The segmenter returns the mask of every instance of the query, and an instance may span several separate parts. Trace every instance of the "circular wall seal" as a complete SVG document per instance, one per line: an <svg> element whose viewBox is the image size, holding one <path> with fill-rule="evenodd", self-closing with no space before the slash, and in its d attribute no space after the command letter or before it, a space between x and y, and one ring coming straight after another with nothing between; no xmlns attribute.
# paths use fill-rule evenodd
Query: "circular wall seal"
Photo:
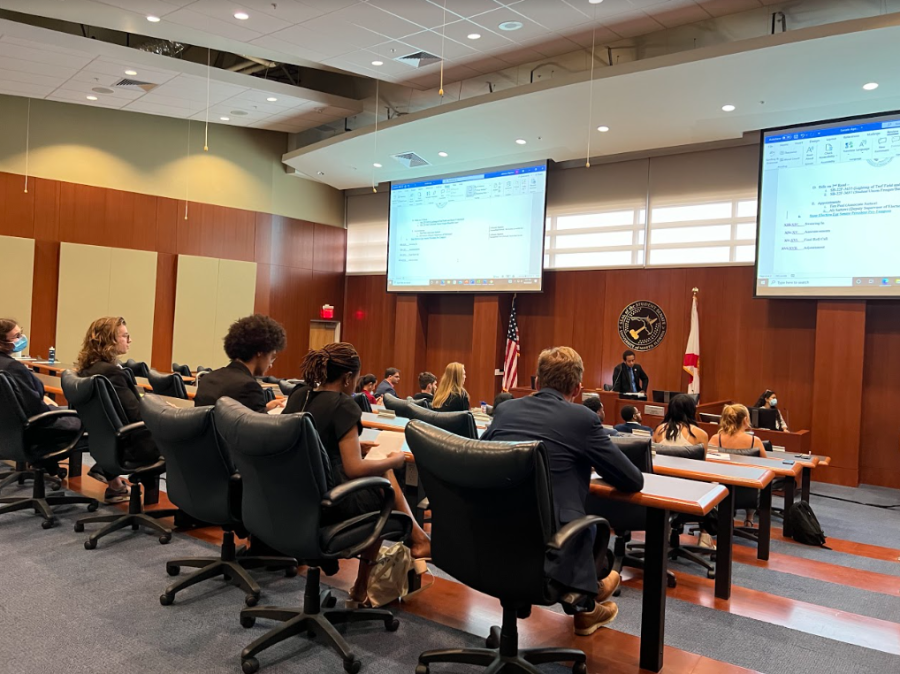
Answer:
<svg viewBox="0 0 900 674"><path fill-rule="evenodd" d="M657 347L666 335L667 325L665 314L657 304L649 301L637 301L625 307L619 317L618 326L619 335L623 342L631 349L637 351L648 351Z"/></svg>

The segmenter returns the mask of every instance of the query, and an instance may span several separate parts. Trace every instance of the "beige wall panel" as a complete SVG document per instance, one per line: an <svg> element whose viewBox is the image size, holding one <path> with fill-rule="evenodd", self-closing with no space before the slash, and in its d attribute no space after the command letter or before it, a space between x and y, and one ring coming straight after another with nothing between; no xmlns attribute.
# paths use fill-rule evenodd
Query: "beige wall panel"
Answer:
<svg viewBox="0 0 900 674"><path fill-rule="evenodd" d="M16 237L0 236L0 267L6 280L4 284L7 289L0 300L0 318L11 318L17 321L27 336L31 331L31 317L34 261L34 240Z"/></svg>
<svg viewBox="0 0 900 674"><path fill-rule="evenodd" d="M256 263L227 260L219 260L219 272L217 293L215 335L210 347L211 359L218 365L228 364L228 359L224 352L223 340L232 322L244 316L252 314L254 310L256 275Z"/></svg>
<svg viewBox="0 0 900 674"><path fill-rule="evenodd" d="M180 255L178 261L173 343L173 361L183 364L187 364L194 370L199 364L208 367L216 367L221 360L210 360L222 351L220 346L217 353L213 353L210 347L216 335L216 321L219 260L214 258Z"/></svg>
<svg viewBox="0 0 900 674"><path fill-rule="evenodd" d="M190 150L188 154L188 122L180 119L43 100L31 100L29 174L38 177L275 214L343 227L343 193L329 186L285 173L281 157L287 149L287 134L277 132L210 123L208 152L203 152L204 130L202 122L192 122ZM0 95L0 112L4 133L0 135L0 171L24 174L27 98Z"/></svg>
<svg viewBox="0 0 900 674"><path fill-rule="evenodd" d="M67 243L62 243L60 253L59 287L57 311L56 359L64 363L70 363L74 361L79 351L89 324L96 319L108 315L109 299L109 290L112 249L108 248Z"/></svg>
<svg viewBox="0 0 900 674"><path fill-rule="evenodd" d="M156 252L118 249L112 249L110 272L108 314L121 316L125 318L132 340L132 344L127 358L149 363L151 359L156 288L157 256Z"/></svg>

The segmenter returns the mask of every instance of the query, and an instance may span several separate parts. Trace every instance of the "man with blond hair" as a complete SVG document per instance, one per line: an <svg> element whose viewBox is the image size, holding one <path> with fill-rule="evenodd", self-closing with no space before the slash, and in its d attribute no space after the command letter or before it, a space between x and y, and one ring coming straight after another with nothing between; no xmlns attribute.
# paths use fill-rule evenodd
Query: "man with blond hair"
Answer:
<svg viewBox="0 0 900 674"><path fill-rule="evenodd" d="M572 404L581 392L584 367L581 356L571 347L556 347L542 351L538 361L537 392L531 396L507 401L496 411L491 425L481 439L505 441L541 441L546 449L549 461L557 523L559 527L586 515L585 504L593 468L614 488L627 492L639 491L643 486L643 475L610 440L597 415L582 404ZM547 575L565 585L596 596L594 610L576 613L574 619L576 635L587 636L613 621L618 612L617 606L609 599L619 586L620 574L609 569L607 562L608 536L598 536L593 529L583 533L561 558L548 565Z"/></svg>

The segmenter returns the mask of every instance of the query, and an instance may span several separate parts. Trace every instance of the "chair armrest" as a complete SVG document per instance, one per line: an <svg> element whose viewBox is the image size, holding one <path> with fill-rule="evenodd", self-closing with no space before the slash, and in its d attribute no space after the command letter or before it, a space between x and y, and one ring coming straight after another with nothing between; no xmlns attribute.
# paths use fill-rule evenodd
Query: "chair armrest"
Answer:
<svg viewBox="0 0 900 674"><path fill-rule="evenodd" d="M117 432L117 436L121 439L125 436L127 436L138 432L147 430L143 421L128 424L120 428Z"/></svg>
<svg viewBox="0 0 900 674"><path fill-rule="evenodd" d="M30 427L34 425L39 425L52 422L57 419L67 417L77 417L78 415L75 410L67 409L62 410L52 410L33 416L28 419L26 428Z"/></svg>
<svg viewBox="0 0 900 674"><path fill-rule="evenodd" d="M548 541L547 546L548 551L560 551L567 546L582 532L592 526L596 525L601 529L605 529L608 535L610 527L606 519L598 516L586 516L570 522L564 526Z"/></svg>
<svg viewBox="0 0 900 674"><path fill-rule="evenodd" d="M389 495L390 507L393 508L393 492L390 482L386 478L380 477L365 477L348 481L335 487L323 495L321 505L324 507L332 507L352 494L362 491L369 490L381 490L385 496Z"/></svg>
<svg viewBox="0 0 900 674"><path fill-rule="evenodd" d="M229 477L228 494L228 506L231 517L236 521L242 522L242 480L239 473L234 473Z"/></svg>

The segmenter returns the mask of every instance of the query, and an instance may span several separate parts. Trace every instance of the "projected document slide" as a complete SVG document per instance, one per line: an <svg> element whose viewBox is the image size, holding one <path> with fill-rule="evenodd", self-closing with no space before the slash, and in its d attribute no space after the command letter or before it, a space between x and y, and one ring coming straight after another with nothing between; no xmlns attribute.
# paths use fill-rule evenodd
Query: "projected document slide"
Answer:
<svg viewBox="0 0 900 674"><path fill-rule="evenodd" d="M900 114L896 115L771 132L764 134L761 178L756 290L758 296L858 296L863 297L900 296L900 139Z"/></svg>
<svg viewBox="0 0 900 674"><path fill-rule="evenodd" d="M406 183L393 183L391 191L388 267L388 291L455 292L537 291L541 289L546 185L546 163Z"/></svg>

